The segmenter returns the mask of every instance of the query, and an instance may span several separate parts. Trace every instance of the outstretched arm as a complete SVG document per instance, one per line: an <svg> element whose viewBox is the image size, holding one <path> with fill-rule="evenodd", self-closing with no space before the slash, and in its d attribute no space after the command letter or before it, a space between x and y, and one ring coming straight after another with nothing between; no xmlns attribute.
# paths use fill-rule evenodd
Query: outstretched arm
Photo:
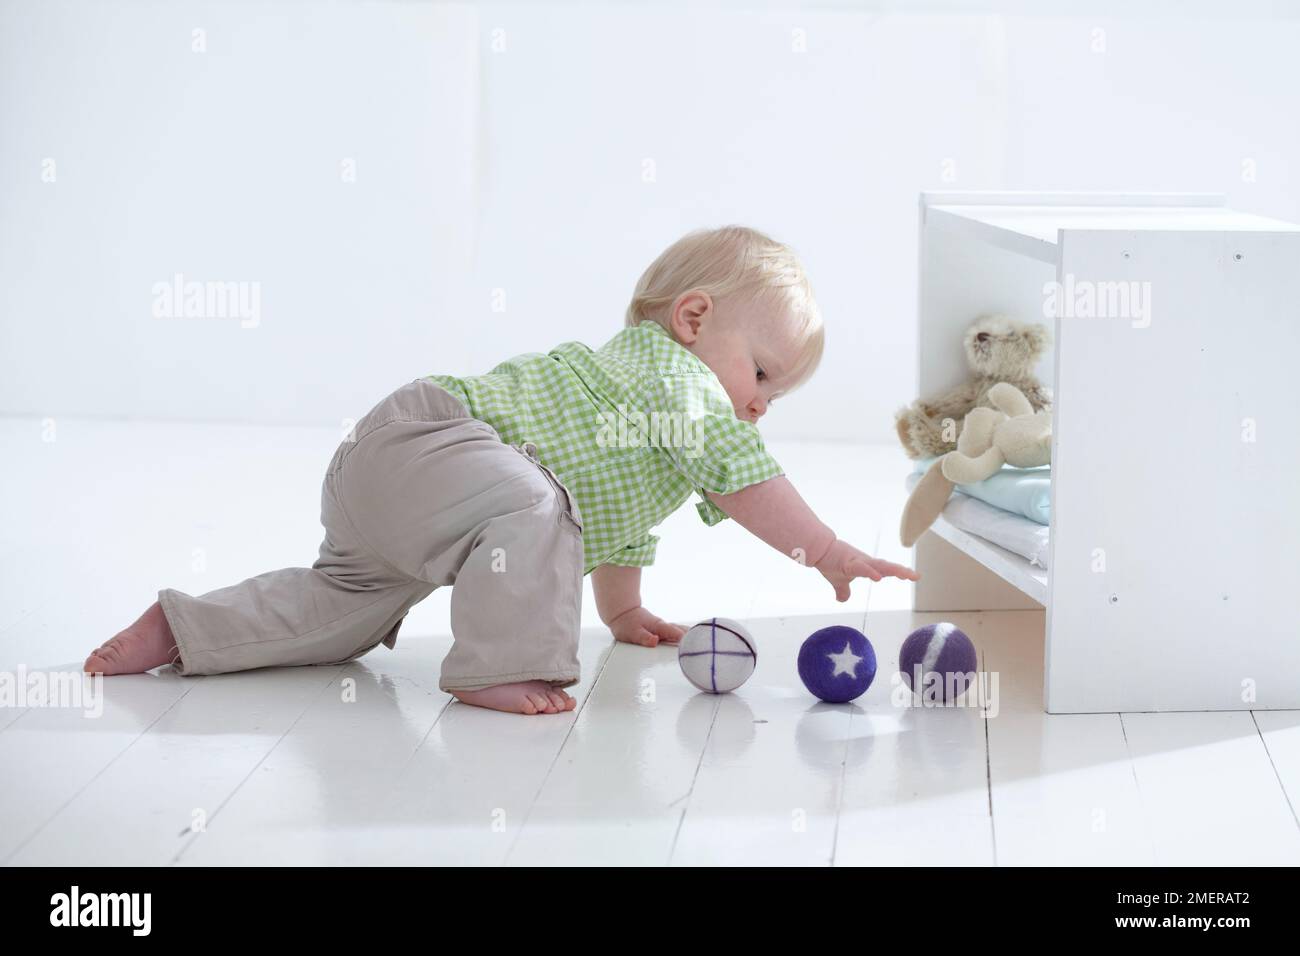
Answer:
<svg viewBox="0 0 1300 956"><path fill-rule="evenodd" d="M879 581L886 575L911 580L918 580L919 576L910 568L872 557L836 537L833 531L820 520L785 476L778 476L727 495L708 494L709 499L733 519L763 541L800 563L815 567L833 587L838 601L847 601L850 595L849 582L858 577Z"/></svg>

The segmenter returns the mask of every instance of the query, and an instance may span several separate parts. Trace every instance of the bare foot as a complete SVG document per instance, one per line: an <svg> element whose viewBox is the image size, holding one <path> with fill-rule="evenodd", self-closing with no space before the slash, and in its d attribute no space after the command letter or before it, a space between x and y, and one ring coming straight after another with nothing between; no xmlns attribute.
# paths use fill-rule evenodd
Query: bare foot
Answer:
<svg viewBox="0 0 1300 956"><path fill-rule="evenodd" d="M533 714L556 714L574 709L577 701L563 690L552 686L545 681L535 680L495 685L477 690L452 690L452 694L464 703L512 713Z"/></svg>
<svg viewBox="0 0 1300 956"><path fill-rule="evenodd" d="M84 665L84 672L106 675L140 673L173 662L179 658L179 653L168 623L159 603L155 602L137 621L90 654Z"/></svg>

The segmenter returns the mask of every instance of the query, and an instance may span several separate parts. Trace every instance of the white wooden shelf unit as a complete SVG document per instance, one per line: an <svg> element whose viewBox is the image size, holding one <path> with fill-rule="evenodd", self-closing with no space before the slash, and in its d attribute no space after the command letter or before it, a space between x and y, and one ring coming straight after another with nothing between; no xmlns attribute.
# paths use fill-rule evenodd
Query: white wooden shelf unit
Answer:
<svg viewBox="0 0 1300 956"><path fill-rule="evenodd" d="M915 547L917 611L1046 608L1045 710L1052 713L1300 708L1300 618L1287 602L1300 580L1300 394L1295 384L1300 356L1300 226L1229 209L1218 195L1146 194L926 193L921 198L919 294L919 395L935 395L967 378L961 334L978 315L994 312L1047 325L1054 341L1036 372L1054 391L1049 572L940 518ZM1052 282L1066 293L1052 300Z"/></svg>

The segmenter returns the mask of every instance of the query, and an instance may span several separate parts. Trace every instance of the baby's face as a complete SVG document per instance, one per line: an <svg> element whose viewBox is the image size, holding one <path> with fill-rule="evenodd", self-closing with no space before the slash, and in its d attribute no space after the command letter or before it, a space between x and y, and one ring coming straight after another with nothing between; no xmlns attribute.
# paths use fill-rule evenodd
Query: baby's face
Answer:
<svg viewBox="0 0 1300 956"><path fill-rule="evenodd" d="M734 304L693 292L677 303L672 323L677 340L703 361L716 374L728 395L738 418L756 423L761 419L774 399L780 396L789 384L788 372L796 347L793 323L785 312L774 306L762 304Z"/></svg>

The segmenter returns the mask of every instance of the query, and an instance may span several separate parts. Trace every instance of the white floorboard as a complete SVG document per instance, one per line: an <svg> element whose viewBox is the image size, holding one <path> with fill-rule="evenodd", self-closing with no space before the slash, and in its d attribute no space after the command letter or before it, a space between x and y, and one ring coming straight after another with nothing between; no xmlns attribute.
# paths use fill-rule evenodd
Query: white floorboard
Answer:
<svg viewBox="0 0 1300 956"><path fill-rule="evenodd" d="M977 632L969 635L984 649L983 669L997 677L998 701L997 716L988 720L989 762L997 858L999 865L1150 865L1156 863L1150 833L1119 714L1048 715L1043 711L1043 611L980 612Z"/></svg>
<svg viewBox="0 0 1300 956"><path fill-rule="evenodd" d="M450 645L448 638L405 643L400 639L393 653L341 666L331 685L263 763L260 774L240 789L222 815L180 858L185 865L238 863L249 858L291 858L314 864L418 864L448 862L468 865L499 864L580 710L551 720L528 721L463 705L437 689L438 664ZM579 647L583 681L569 690L581 703L597 677L609 646L588 633ZM355 704L342 701L342 680L356 681Z"/></svg>
<svg viewBox="0 0 1300 956"><path fill-rule="evenodd" d="M182 679L169 670L105 681L103 715L43 706L0 708L0 863L218 865L243 863L549 865L563 864L1064 865L1300 862L1300 712L1050 715L1042 712L1043 613L1039 611L913 613L908 581L859 582L842 605L818 573L766 548L729 521L708 529L689 504L662 525L658 563L644 574L645 606L685 625L715 614L744 619L760 644L759 671L738 693L715 697L696 692L679 673L674 649L615 645L585 594L578 710L565 715L524 718L464 706L437 689L438 664L450 645L448 591L437 592L411 612L393 651L381 648L348 665ZM200 594L270 568L311 564L320 541L318 486L338 437L334 430L61 420L53 443L35 419L0 419L7 455L0 495L17 506L0 529L0 672L76 670L87 652L138 615L165 585ZM896 536L908 462L891 446L771 443L799 490L840 536L879 557L910 563ZM975 640L993 692L946 708L900 707L895 676L899 646L913 627L951 619ZM799 683L794 660L803 637L831 622L861 626L874 644L880 668L869 693L850 705L821 705Z"/></svg>
<svg viewBox="0 0 1300 956"><path fill-rule="evenodd" d="M878 677L858 703L862 710L851 713L850 744L845 767L845 790L840 810L834 861L836 865L987 865L993 863L993 836L989 805L985 721L979 693L969 690L953 707L918 706L897 675L900 647L912 629L946 619L966 630L977 616L971 612L914 615L911 611L886 610L868 613L865 631L878 654Z"/></svg>
<svg viewBox="0 0 1300 956"><path fill-rule="evenodd" d="M1167 866L1204 865L1300 865L1300 829L1250 712L1124 714L1122 718L1158 864Z"/></svg>
<svg viewBox="0 0 1300 956"><path fill-rule="evenodd" d="M98 811L77 803L79 795L115 766L118 759L158 721L199 684L166 672L156 675L129 675L110 687L106 680L101 715L92 718L80 709L52 707L32 707L0 731L0 763L6 784L0 788L0 862L7 862L44 833L58 843L70 820ZM161 783L171 776L165 764L152 765L151 774Z"/></svg>
<svg viewBox="0 0 1300 956"><path fill-rule="evenodd" d="M16 864L151 865L167 862L195 835L191 829L215 821L234 792L262 767L263 761L328 686L333 676L325 667L288 668L284 673L266 670L192 679L168 677L184 684L185 695L133 738L108 766L63 806L52 824L42 829L11 861Z"/></svg>
<svg viewBox="0 0 1300 956"><path fill-rule="evenodd" d="M1261 711L1252 713L1270 760L1286 796L1289 809L1300 827L1300 712L1290 711Z"/></svg>
<svg viewBox="0 0 1300 956"><path fill-rule="evenodd" d="M580 864L667 864L683 808L722 698L699 693L681 676L674 647L648 648L619 644L614 647L553 768L540 787L518 831L512 834L508 863L515 865Z"/></svg>
<svg viewBox="0 0 1300 956"><path fill-rule="evenodd" d="M802 640L818 628L833 625L863 626L861 613L747 621L760 652L756 673L745 686L718 701L711 730L686 797L670 862L675 865L743 864L826 865L831 861L851 734L851 721L858 707L824 704L807 694L792 663Z"/></svg>

